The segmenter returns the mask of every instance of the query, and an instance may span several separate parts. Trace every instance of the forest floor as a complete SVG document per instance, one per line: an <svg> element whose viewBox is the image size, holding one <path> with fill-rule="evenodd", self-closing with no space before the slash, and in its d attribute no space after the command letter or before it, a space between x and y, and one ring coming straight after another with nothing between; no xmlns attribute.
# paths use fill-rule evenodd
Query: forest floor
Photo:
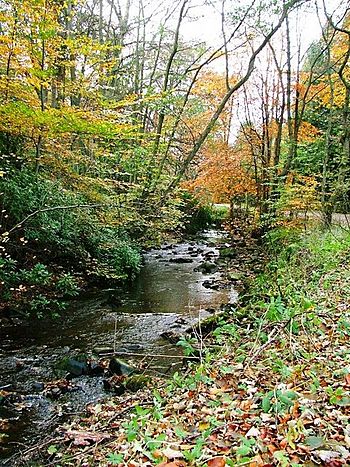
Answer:
<svg viewBox="0 0 350 467"><path fill-rule="evenodd" d="M229 309L212 333L197 332L195 338L188 339L188 351L195 349L200 355L200 362L187 367L181 375L177 373L167 380L154 378L151 386L126 396L114 397L106 402L88 406L85 414L58 428L56 434L37 447L36 463L30 463L33 451L22 454L22 465L103 466L115 465L133 467L158 465L162 467L197 466L217 467L226 466L333 466L350 465L350 266L350 233L341 228L327 232L315 231L306 233L282 227L264 239L270 256L264 271L256 276L236 307Z"/></svg>

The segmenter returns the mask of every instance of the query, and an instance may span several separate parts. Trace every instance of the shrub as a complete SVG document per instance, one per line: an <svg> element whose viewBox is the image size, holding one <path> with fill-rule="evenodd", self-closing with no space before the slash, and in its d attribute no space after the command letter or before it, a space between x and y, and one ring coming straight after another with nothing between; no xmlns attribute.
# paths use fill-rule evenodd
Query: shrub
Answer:
<svg viewBox="0 0 350 467"><path fill-rule="evenodd" d="M30 270L21 270L21 279L31 285L41 285L46 286L51 282L52 276L45 265L40 263L36 263Z"/></svg>
<svg viewBox="0 0 350 467"><path fill-rule="evenodd" d="M80 288L77 280L75 277L68 273L66 273L61 276L57 281L55 285L57 290L64 296L73 297L78 295L80 290Z"/></svg>
<svg viewBox="0 0 350 467"><path fill-rule="evenodd" d="M96 274L100 277L113 278L124 278L129 275L134 275L140 268L140 255L138 250L128 237L126 232L117 227L110 227L102 224L100 218L104 213L91 208L77 209L55 209L51 210L46 208L62 206L75 206L81 204L92 204L90 200L65 188L58 179L54 182L34 173L25 167L23 169L14 171L4 179L0 179L0 188L4 193L4 203L3 207L7 214L3 230L10 230L13 225L20 222L33 212L39 211L25 223L20 230L20 235L39 253L40 261L32 271L22 271L23 278L31 284L40 285L45 285L49 282L50 278L44 264L48 261L58 263L65 267L69 265L83 272L88 271ZM18 239L15 235L5 246L13 258L21 262L26 252L25 242L18 248ZM71 279L65 278L69 292L74 294L74 286L67 282ZM64 281L59 283L60 288L65 289ZM109 213L114 209L110 208Z"/></svg>
<svg viewBox="0 0 350 467"><path fill-rule="evenodd" d="M185 218L185 230L187 233L194 234L204 229L213 224L218 225L228 216L228 210L225 206L217 207L214 205L203 204L191 195L184 193L184 205L183 210Z"/></svg>

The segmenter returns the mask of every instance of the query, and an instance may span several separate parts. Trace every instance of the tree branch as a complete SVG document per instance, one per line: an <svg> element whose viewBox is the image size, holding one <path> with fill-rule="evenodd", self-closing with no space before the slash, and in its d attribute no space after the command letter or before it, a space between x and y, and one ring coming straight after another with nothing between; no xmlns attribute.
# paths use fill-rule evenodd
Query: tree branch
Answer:
<svg viewBox="0 0 350 467"><path fill-rule="evenodd" d="M254 69L256 58L269 42L274 35L280 28L287 17L291 9L298 5L310 1L308 0L290 0L284 7L278 22L271 30L269 34L265 36L258 48L252 53L244 76L234 85L230 88L222 99L216 110L213 114L210 120L201 134L198 138L194 146L185 159L181 168L177 175L168 186L165 191L166 196L181 180L188 167L199 151L207 138L224 109L227 103L237 90L241 88L249 79Z"/></svg>
<svg viewBox="0 0 350 467"><path fill-rule="evenodd" d="M7 233L7 235L11 233L17 229L22 227L24 223L25 223L33 217L40 213L53 211L60 210L64 210L81 209L79 208L88 209L97 209L95 208L106 206L105 204L78 204L74 205L67 205L50 207L39 209L26 216L23 220L10 229Z"/></svg>

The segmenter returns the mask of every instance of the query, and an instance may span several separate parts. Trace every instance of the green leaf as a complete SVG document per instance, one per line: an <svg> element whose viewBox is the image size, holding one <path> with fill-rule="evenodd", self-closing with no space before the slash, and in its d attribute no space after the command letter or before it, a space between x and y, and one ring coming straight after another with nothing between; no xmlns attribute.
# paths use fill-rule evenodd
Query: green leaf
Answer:
<svg viewBox="0 0 350 467"><path fill-rule="evenodd" d="M123 463L124 459L124 458L123 454L117 453L110 453L107 457L108 462L109 462L113 465L115 465Z"/></svg>
<svg viewBox="0 0 350 467"><path fill-rule="evenodd" d="M269 396L265 396L262 400L262 410L266 413L268 413L271 407L271 400Z"/></svg>
<svg viewBox="0 0 350 467"><path fill-rule="evenodd" d="M325 442L323 437L313 436L309 436L305 438L305 442L307 446L309 446L313 451L313 449L317 449L324 445Z"/></svg>
<svg viewBox="0 0 350 467"><path fill-rule="evenodd" d="M284 395L290 399L294 400L297 399L298 395L298 394L293 391L287 391L283 393L285 394Z"/></svg>
<svg viewBox="0 0 350 467"><path fill-rule="evenodd" d="M244 445L242 445L237 449L236 454L240 456L247 456L250 452L251 449L250 446Z"/></svg>
<svg viewBox="0 0 350 467"><path fill-rule="evenodd" d="M290 465L289 459L285 454L283 451L275 451L273 455L274 458L279 461L279 465L282 467L289 467Z"/></svg>
<svg viewBox="0 0 350 467"><path fill-rule="evenodd" d="M185 431L182 427L178 426L174 429L176 436L177 436L182 439L184 439L188 436L188 432Z"/></svg>
<svg viewBox="0 0 350 467"><path fill-rule="evenodd" d="M47 450L48 454L52 455L56 453L58 450L58 448L54 445L50 445Z"/></svg>
<svg viewBox="0 0 350 467"><path fill-rule="evenodd" d="M147 445L150 450L151 451L152 451L159 448L166 439L166 434L164 433L159 435L154 439L151 439L147 441Z"/></svg>
<svg viewBox="0 0 350 467"><path fill-rule="evenodd" d="M344 396L346 397L343 397L335 402L334 402L335 404L343 407L345 406L349 406L350 404L350 397Z"/></svg>
<svg viewBox="0 0 350 467"><path fill-rule="evenodd" d="M156 388L153 392L153 394L155 398L158 403L162 403L163 401L163 399L160 394L158 390Z"/></svg>
<svg viewBox="0 0 350 467"><path fill-rule="evenodd" d="M284 404L288 406L293 406L293 404L294 404L292 400L285 396L285 395L282 394L278 396L279 400Z"/></svg>

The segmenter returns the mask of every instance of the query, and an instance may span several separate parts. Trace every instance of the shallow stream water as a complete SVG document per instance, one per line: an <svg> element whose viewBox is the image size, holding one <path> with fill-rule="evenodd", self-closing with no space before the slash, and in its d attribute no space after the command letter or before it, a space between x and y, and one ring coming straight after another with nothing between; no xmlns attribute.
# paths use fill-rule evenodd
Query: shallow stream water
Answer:
<svg viewBox="0 0 350 467"><path fill-rule="evenodd" d="M237 293L229 287L214 289L209 284L220 280L220 272L206 274L196 269L204 262L215 262L219 255L218 246L226 241L224 232L208 231L192 242L174 244L170 243L144 253L144 265L137 279L122 288L90 292L71 303L61 319L35 322L19 326L11 326L0 330L0 389L20 395L9 404L0 404L0 431L8 435L0 439L0 465L10 465L4 459L28 446L68 415L82 410L86 404L108 396L103 390L102 377L83 376L73 379L78 391L68 393L57 401L43 395L42 383L58 378L55 368L56 363L65 356L71 356L79 352L97 355L109 351L147 355L180 355L182 350L162 337L162 333L172 331L180 333L221 306L235 301ZM148 372L170 373L176 364L177 359L144 357L143 362ZM135 357L136 367L140 360Z"/></svg>

